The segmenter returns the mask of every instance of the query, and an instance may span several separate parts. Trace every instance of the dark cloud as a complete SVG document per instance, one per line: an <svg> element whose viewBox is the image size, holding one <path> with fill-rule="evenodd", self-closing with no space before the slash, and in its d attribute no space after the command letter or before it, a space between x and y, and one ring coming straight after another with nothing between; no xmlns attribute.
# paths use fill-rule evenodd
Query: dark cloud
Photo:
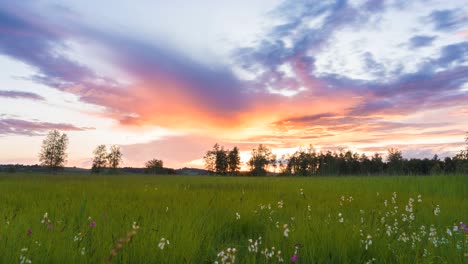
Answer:
<svg viewBox="0 0 468 264"><path fill-rule="evenodd" d="M45 122L29 121L17 119L12 119L5 118L0 120L0 135L24 135L31 136L44 135L47 131L55 129L66 131L80 131L89 130L95 128L90 128L84 127L80 128L70 124L62 123L53 123Z"/></svg>
<svg viewBox="0 0 468 264"><path fill-rule="evenodd" d="M1 91L0 89L0 98L2 97L6 98L23 99L28 99L41 101L45 100L43 97L37 94L28 92L14 91Z"/></svg>
<svg viewBox="0 0 468 264"><path fill-rule="evenodd" d="M434 36L428 36L419 35L412 37L409 41L410 47L413 48L417 48L429 46L433 43L432 42L438 37Z"/></svg>

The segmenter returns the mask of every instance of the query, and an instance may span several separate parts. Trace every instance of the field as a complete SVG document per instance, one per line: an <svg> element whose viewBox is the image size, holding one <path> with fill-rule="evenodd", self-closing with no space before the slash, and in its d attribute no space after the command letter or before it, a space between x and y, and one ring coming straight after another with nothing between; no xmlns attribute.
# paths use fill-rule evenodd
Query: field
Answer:
<svg viewBox="0 0 468 264"><path fill-rule="evenodd" d="M235 263L287 263L294 261L302 263L468 263L466 237L459 222L468 222L468 176L393 177L261 178L237 177L148 176L126 175L68 175L0 174L0 263L212 263L218 261L228 263L235 257Z"/></svg>

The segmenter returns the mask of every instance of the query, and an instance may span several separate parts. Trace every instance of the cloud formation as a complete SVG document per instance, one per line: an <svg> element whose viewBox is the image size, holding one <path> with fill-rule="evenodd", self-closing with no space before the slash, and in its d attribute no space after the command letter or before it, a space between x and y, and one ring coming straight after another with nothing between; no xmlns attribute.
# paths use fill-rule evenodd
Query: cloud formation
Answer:
<svg viewBox="0 0 468 264"><path fill-rule="evenodd" d="M16 91L6 91L0 90L0 99L1 97L5 98L22 99L27 99L41 101L45 100L45 98L35 93L26 92Z"/></svg>
<svg viewBox="0 0 468 264"><path fill-rule="evenodd" d="M444 5L433 2L368 0L364 1L316 1L308 0L286 1L269 13L275 23L254 42L233 49L228 63L200 62L185 51L169 45L169 41L146 38L136 32L128 32L82 23L76 14L66 8L55 9L53 13L28 2L0 2L0 53L20 61L34 68L37 73L27 79L77 96L81 101L104 107L104 111L96 114L118 121L124 127L158 126L190 133L194 131L213 137L221 134L228 141L237 138L239 143L264 143L284 147L309 143L326 145L344 143L362 144L381 143L389 140L389 134L413 140L420 136L432 140L446 136L455 137L453 131L461 131L466 122L466 103L468 99L468 45L462 33L468 24L467 11L462 2L456 1ZM127 83L99 71L88 57L105 62L129 78ZM0 92L0 97L44 100L42 93ZM74 56L76 43L93 51L83 55L80 61ZM416 117L433 110L432 122ZM458 117L443 118L446 112L457 112ZM145 146L140 145L127 148L136 153ZM33 128L29 128L22 134L31 135ZM42 131L40 124L34 128ZM187 137L196 142L196 137ZM387 30L389 23L393 30Z"/></svg>
<svg viewBox="0 0 468 264"><path fill-rule="evenodd" d="M16 135L35 136L39 135L43 135L47 133L47 131L55 129L65 131L79 131L90 130L94 128L82 127L84 128L77 127L73 125L64 123L54 123L33 121L29 121L17 119L9 118L2 118L0 121L0 136Z"/></svg>

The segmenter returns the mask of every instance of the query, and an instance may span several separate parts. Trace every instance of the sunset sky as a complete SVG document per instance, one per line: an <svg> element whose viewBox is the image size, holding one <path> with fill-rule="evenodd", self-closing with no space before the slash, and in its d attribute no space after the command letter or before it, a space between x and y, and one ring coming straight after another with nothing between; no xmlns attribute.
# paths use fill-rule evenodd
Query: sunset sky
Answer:
<svg viewBox="0 0 468 264"><path fill-rule="evenodd" d="M41 142L49 129L65 130L70 139L68 166L91 167L92 150L99 144L120 144L124 155L124 166L141 166L152 157L162 159L168 167L202 167L201 157L217 142L228 148L239 146L245 162L251 149L260 143L268 145L278 154L291 153L298 147L312 145L318 150L336 150L342 148L365 153L384 152L390 147L401 148L404 157L452 156L462 148L468 125L468 8L465 1L378 1L237 0L233 1L206 0L90 1L26 0L22 1L0 0L0 163L37 164Z"/></svg>

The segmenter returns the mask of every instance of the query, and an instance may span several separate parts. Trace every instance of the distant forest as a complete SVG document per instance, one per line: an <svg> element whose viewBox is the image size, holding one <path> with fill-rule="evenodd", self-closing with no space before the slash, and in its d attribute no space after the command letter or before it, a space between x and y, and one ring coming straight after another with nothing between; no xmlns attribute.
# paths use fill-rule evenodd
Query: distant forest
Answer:
<svg viewBox="0 0 468 264"><path fill-rule="evenodd" d="M123 155L119 146L112 146L108 149L105 145L99 145L93 152L92 170L77 168L65 168L67 156L68 136L53 129L44 140L39 155L40 165L0 165L0 172L41 172L58 171L78 173L102 173L113 174L121 172L126 173L167 174L200 175L212 174L217 175L233 175L256 176L276 175L315 176L368 175L406 175L457 174L468 174L468 133L465 139L464 149L454 156L441 159L436 155L430 159L426 158L422 159L415 158L407 159L403 158L401 151L395 148L389 148L385 159L378 152L371 156L348 151L336 151L316 152L312 146L300 149L293 154L277 157L269 147L261 144L252 150L250 158L247 163L249 171L240 171L241 165L239 150L236 146L231 151L218 144L214 145L212 149L207 151L203 158L205 163L205 170L192 168L174 169L163 167L163 160L154 158L146 162L144 168L120 167Z"/></svg>
<svg viewBox="0 0 468 264"><path fill-rule="evenodd" d="M385 161L380 154L376 153L370 157L364 154L354 153L350 151L328 152L316 152L311 145L309 148L297 150L294 154L282 156L281 158L276 157L268 147L260 144L257 148L252 150L250 159L248 163L250 170L248 174L255 176L269 175L273 171L281 175L313 176L344 175L415 175L448 174L457 173L468 174L468 135L465 139L465 149L453 157L447 157L442 160L436 155L431 159L426 158L422 159L413 158L409 159L403 158L401 150L390 148ZM238 149L226 150L217 144L215 144L212 150L208 151L204 158L207 170L213 173L222 175L229 174L234 175L238 174Z"/></svg>

